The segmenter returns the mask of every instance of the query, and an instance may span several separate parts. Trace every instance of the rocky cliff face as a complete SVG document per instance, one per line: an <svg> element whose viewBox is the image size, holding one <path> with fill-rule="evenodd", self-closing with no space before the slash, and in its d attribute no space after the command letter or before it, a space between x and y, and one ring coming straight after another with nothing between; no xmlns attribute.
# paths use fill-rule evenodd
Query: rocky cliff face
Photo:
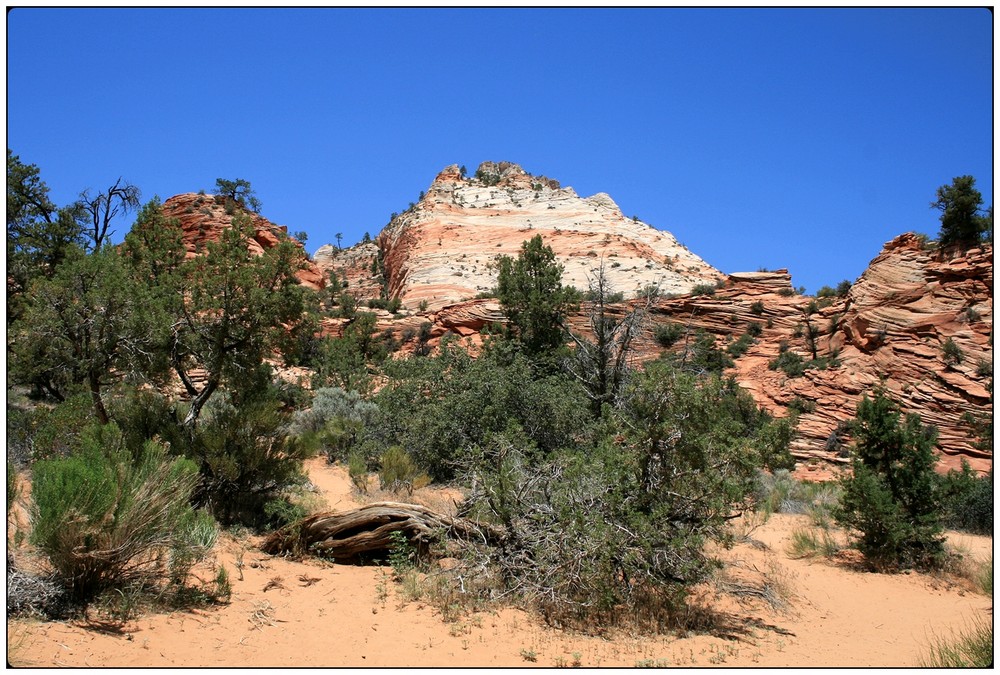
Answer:
<svg viewBox="0 0 1000 675"><path fill-rule="evenodd" d="M940 470L959 467L963 458L980 472L992 466L992 450L976 449L966 414L992 419L992 247L972 250L956 259L943 259L924 249L921 238L907 233L888 243L844 298L817 302L815 298L795 295L787 272L730 274L725 286L710 296L665 298L651 312L651 325L637 345L639 360L654 358L663 350L654 341L655 326L669 322L712 333L721 349L741 336L752 321L761 324L762 332L729 372L764 407L777 416L789 415L792 408L800 408L797 436L791 450L800 459L846 463L844 422L853 419L859 399L881 383L906 413L915 413L939 429ZM808 360L829 360L825 368L809 368L798 378L768 367L784 346ZM585 329L584 318L573 319L578 329ZM954 343L950 357L945 344Z"/></svg>
<svg viewBox="0 0 1000 675"><path fill-rule="evenodd" d="M162 206L164 216L178 220L183 231L182 237L189 256L204 247L205 242L218 240L222 231L230 227L233 215L227 214L223 198L205 194L185 193L167 199ZM287 235L287 228L272 223L258 214L251 214L255 234L249 245L250 251L258 254L277 245L282 235ZM297 273L300 283L317 291L323 287L323 273L307 256L303 249L306 267ZM293 240L301 249L301 244Z"/></svg>
<svg viewBox="0 0 1000 675"><path fill-rule="evenodd" d="M389 297L401 299L406 307L415 308L423 301L436 310L493 288L497 278L491 265L499 254L516 256L523 241L540 234L565 267L562 283L586 290L588 277L604 259L609 277L616 289L632 296L649 284L659 284L665 293L687 292L697 284L714 282L723 275L681 245L669 232L657 230L637 219L626 218L606 193L583 198L551 179L528 174L516 164L484 162L473 177L462 177L458 166L447 167L436 178L417 205L394 218L377 237Z"/></svg>

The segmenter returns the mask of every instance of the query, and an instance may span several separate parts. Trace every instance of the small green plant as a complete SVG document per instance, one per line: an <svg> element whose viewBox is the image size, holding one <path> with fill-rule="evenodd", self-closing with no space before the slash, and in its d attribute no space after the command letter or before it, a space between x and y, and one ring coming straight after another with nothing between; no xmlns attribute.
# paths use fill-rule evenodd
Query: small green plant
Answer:
<svg viewBox="0 0 1000 675"><path fill-rule="evenodd" d="M695 296L710 296L715 295L717 288L715 284L697 284L690 290L690 295Z"/></svg>
<svg viewBox="0 0 1000 675"><path fill-rule="evenodd" d="M408 453L400 445L392 446L381 455L379 474L381 488L393 491L404 490L409 494L415 489L429 484L430 480L419 468Z"/></svg>
<svg viewBox="0 0 1000 675"><path fill-rule="evenodd" d="M765 309L763 301L758 300L754 302L750 305L750 312L758 316L763 316Z"/></svg>
<svg viewBox="0 0 1000 675"><path fill-rule="evenodd" d="M922 660L921 666L935 668L990 668L993 664L993 629L991 623L977 618L972 625L951 639L936 639L930 650L930 654Z"/></svg>
<svg viewBox="0 0 1000 675"><path fill-rule="evenodd" d="M520 652L521 657L526 661L531 662L537 662L537 655L534 650L526 649L521 649Z"/></svg>
<svg viewBox="0 0 1000 675"><path fill-rule="evenodd" d="M789 377L793 378L800 377L804 374L806 368L804 359L798 354L786 348L780 352L779 356L768 364L769 370L781 370Z"/></svg>
<svg viewBox="0 0 1000 675"><path fill-rule="evenodd" d="M427 311L428 307L428 301L425 299L419 302L418 308L420 312L424 312Z"/></svg>
<svg viewBox="0 0 1000 675"><path fill-rule="evenodd" d="M664 348L668 348L677 342L683 335L686 329L682 325L672 322L668 322L657 326L654 330L654 337L658 345Z"/></svg>
<svg viewBox="0 0 1000 675"><path fill-rule="evenodd" d="M977 361L976 374L980 377L991 377L993 373L992 370L992 365L991 361L982 358Z"/></svg>
<svg viewBox="0 0 1000 675"><path fill-rule="evenodd" d="M389 548L388 561L394 572L395 578L399 580L403 579L407 572L415 567L416 551L404 532L397 530L390 533L389 537L391 542Z"/></svg>
<svg viewBox="0 0 1000 675"><path fill-rule="evenodd" d="M362 493L367 493L368 487L368 468L367 461L363 453L359 450L354 450L348 456L348 470L350 479L356 488Z"/></svg>
<svg viewBox="0 0 1000 675"><path fill-rule="evenodd" d="M839 547L827 529L799 528L791 532L791 538L787 548L788 555L793 558L803 558L820 556L825 557L831 557L839 551Z"/></svg>
<svg viewBox="0 0 1000 675"><path fill-rule="evenodd" d="M942 352L944 363L948 366L958 366L963 360L964 355L960 347L954 341L950 336L942 345Z"/></svg>
<svg viewBox="0 0 1000 675"><path fill-rule="evenodd" d="M230 601L232 594L232 587L228 572L224 565L218 565L214 582L214 587L213 594L217 601L227 603Z"/></svg>

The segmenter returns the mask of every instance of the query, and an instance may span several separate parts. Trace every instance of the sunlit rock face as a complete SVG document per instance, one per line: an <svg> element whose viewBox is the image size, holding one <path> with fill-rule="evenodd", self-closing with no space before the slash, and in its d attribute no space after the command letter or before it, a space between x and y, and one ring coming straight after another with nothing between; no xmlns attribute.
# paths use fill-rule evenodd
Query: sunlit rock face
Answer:
<svg viewBox="0 0 1000 675"><path fill-rule="evenodd" d="M185 193L167 199L162 206L163 215L178 221L182 230L182 239L189 256L197 255L209 241L219 241L222 231L232 226L233 215L226 212L224 199L211 195ZM258 254L277 245L281 237L287 235L287 228L272 223L260 215L250 213L254 234L248 246L251 252ZM322 272L307 256L303 249L302 254L304 267L295 274L304 286L317 290L323 286ZM301 243L291 239L301 249Z"/></svg>
<svg viewBox="0 0 1000 675"><path fill-rule="evenodd" d="M485 162L472 177L464 177L456 164L442 170L417 204L394 218L376 238L383 257L386 287L389 297L399 297L407 307L416 307L424 300L432 310L475 296L494 287L498 276L493 264L498 255L516 256L523 242L539 234L564 268L563 283L586 290L589 276L603 263L614 288L632 297L647 286L657 284L666 293L686 292L698 284L713 283L724 275L680 244L669 232L658 230L639 220L625 217L611 198L603 193L584 198L550 178L528 174L517 164Z"/></svg>

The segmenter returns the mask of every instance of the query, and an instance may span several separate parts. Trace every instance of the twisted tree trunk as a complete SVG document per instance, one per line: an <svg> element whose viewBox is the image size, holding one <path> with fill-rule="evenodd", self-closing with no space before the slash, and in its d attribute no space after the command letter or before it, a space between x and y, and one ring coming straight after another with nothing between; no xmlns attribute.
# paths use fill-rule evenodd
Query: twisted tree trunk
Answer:
<svg viewBox="0 0 1000 675"><path fill-rule="evenodd" d="M391 536L392 532L402 532L410 543L422 549L442 535L457 539L474 540L490 543L504 539L505 532L500 528L438 513L420 505L391 502L381 502L367 505L351 511L336 513L331 512L316 514L277 530L267 537L260 547L264 552L273 554L290 552L302 554L308 552L339 560L355 559L364 554L376 554L388 552L393 543Z"/></svg>

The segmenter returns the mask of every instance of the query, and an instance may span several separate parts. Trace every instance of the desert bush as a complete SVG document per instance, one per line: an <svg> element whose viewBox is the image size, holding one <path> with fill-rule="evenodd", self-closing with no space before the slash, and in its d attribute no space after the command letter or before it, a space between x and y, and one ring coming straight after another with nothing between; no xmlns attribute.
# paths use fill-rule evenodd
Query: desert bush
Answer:
<svg viewBox="0 0 1000 675"><path fill-rule="evenodd" d="M715 294L717 288L715 284L697 284L691 289L690 294L693 296L711 296Z"/></svg>
<svg viewBox="0 0 1000 675"><path fill-rule="evenodd" d="M654 337L658 345L664 348L668 348L675 344L683 335L686 329L682 325L671 322L657 325L654 329Z"/></svg>
<svg viewBox="0 0 1000 675"><path fill-rule="evenodd" d="M14 412L8 407L8 457L12 455L21 463L26 464L36 460L69 455L79 447L81 430L94 421L93 404L89 394L83 393L71 397L51 408L41 407L30 410Z"/></svg>
<svg viewBox="0 0 1000 675"><path fill-rule="evenodd" d="M878 389L873 398L864 397L858 406L853 429L855 444L851 475L842 479L843 494L834 514L837 524L860 532L854 545L863 553L870 567L889 570L912 566L922 569L939 568L944 562L944 553L939 500L933 468L936 459L933 453L937 432L934 427L924 426L918 415L910 414L902 422L898 406Z"/></svg>
<svg viewBox="0 0 1000 675"><path fill-rule="evenodd" d="M366 493L368 486L368 464L364 455L360 450L354 450L348 454L348 472L354 486L362 493Z"/></svg>
<svg viewBox="0 0 1000 675"><path fill-rule="evenodd" d="M961 349L950 336L942 345L942 350L943 360L946 365L955 366L961 363L964 356Z"/></svg>
<svg viewBox="0 0 1000 675"><path fill-rule="evenodd" d="M720 374L726 369L734 366L734 362L726 352L716 346L716 341L713 335L703 329L699 329L695 334L694 338L681 355L670 359L680 367L693 373L701 375L708 374Z"/></svg>
<svg viewBox="0 0 1000 675"><path fill-rule="evenodd" d="M198 464L201 480L195 494L195 503L208 507L218 520L225 525L236 523L259 526L264 519L263 506L286 487L302 480L301 463L307 453L305 447L294 438L287 435L288 414L276 398L272 389L261 392L247 392L248 398L234 397L227 393L219 394L211 399L185 451Z"/></svg>
<svg viewBox="0 0 1000 675"><path fill-rule="evenodd" d="M688 586L706 578L717 564L703 549L708 540L729 541L732 535L727 525L734 514L752 505L755 468L787 453L787 437L770 429L774 423L733 383L714 377L705 379L658 361L632 380L606 435L587 450L542 455L532 451L520 435L506 431L495 434L463 456L466 480L474 486L461 512L501 526L506 534L495 546L481 550L482 563L505 588L499 591L521 597L552 623L592 630L615 623L633 623L658 631L683 614Z"/></svg>
<svg viewBox="0 0 1000 675"><path fill-rule="evenodd" d="M764 303L759 300L752 303L750 307L750 312L758 316L764 315L765 308Z"/></svg>
<svg viewBox="0 0 1000 675"><path fill-rule="evenodd" d="M404 490L408 493L412 493L413 489L429 484L430 480L419 468L407 452L401 446L395 445L388 448L379 458L379 470L380 488L392 491Z"/></svg>
<svg viewBox="0 0 1000 675"><path fill-rule="evenodd" d="M510 340L489 340L480 357L473 359L460 349L446 346L438 356L388 363L391 380L372 400L379 406L366 425L358 444L363 448L370 465L375 466L377 457L391 446L399 445L407 449L414 461L435 479L446 480L455 476L455 461L467 448L481 444L492 434L507 430L517 430L542 454L578 444L587 434L590 427L588 400L582 386L561 373L546 375L537 372L531 360L518 350Z"/></svg>
<svg viewBox="0 0 1000 675"><path fill-rule="evenodd" d="M376 405L363 399L358 392L344 390L339 387L325 387L316 390L310 408L294 412L288 433L297 437L308 450L322 450L331 461L344 458L353 446L362 429L365 416L373 414L377 409Z"/></svg>
<svg viewBox="0 0 1000 675"><path fill-rule="evenodd" d="M791 558L830 557L836 554L840 549L827 528L798 528L793 530L786 551Z"/></svg>
<svg viewBox="0 0 1000 675"><path fill-rule="evenodd" d="M787 348L780 352L779 356L768 364L769 370L782 370L790 378L801 377L804 373L806 368L804 359L798 354Z"/></svg>
<svg viewBox="0 0 1000 675"><path fill-rule="evenodd" d="M950 470L947 474L936 476L941 503L942 522L946 527L978 534L991 534L993 530L993 477L992 468L988 474L981 476L971 469L967 461L963 460L961 471Z"/></svg>
<svg viewBox="0 0 1000 675"><path fill-rule="evenodd" d="M738 358L745 354L754 341L753 336L749 333L745 333L739 338L728 345L726 351L731 357Z"/></svg>
<svg viewBox="0 0 1000 675"><path fill-rule="evenodd" d="M159 575L162 555L168 553L171 561L194 560L201 553L191 529L204 526L205 519L192 513L190 499L198 479L197 466L182 458L168 458L164 447L150 440L137 448L126 448L121 431L113 423L105 426L89 426L81 433L81 449L67 457L39 461L33 468L33 489L32 540L50 561L59 578L76 598L89 598L105 589L126 587L130 584L154 579Z"/></svg>

